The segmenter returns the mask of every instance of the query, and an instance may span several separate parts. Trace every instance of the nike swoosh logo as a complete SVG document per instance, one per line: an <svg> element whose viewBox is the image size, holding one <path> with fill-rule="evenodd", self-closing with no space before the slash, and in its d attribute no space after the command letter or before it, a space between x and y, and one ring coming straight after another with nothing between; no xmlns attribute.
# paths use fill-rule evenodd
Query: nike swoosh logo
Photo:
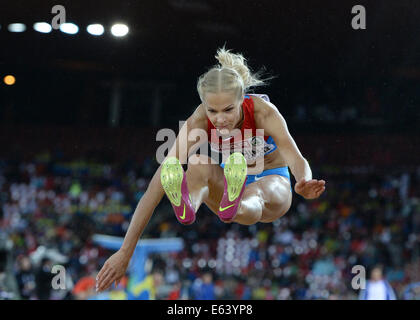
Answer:
<svg viewBox="0 0 420 320"><path fill-rule="evenodd" d="M224 208L223 208L219 206L219 211L221 211L222 212L235 205L236 204L231 204L233 205L228 206Z"/></svg>
<svg viewBox="0 0 420 320"><path fill-rule="evenodd" d="M184 220L185 218L186 209L185 211L186 208L184 203L183 215L181 216L180 217L181 220Z"/></svg>

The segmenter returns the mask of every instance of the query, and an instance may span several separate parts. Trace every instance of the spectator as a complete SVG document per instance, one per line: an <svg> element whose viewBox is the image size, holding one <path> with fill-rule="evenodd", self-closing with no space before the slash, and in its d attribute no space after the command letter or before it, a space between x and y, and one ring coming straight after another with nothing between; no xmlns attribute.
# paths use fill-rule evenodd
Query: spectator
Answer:
<svg viewBox="0 0 420 320"><path fill-rule="evenodd" d="M54 274L51 273L52 268L52 264L51 260L47 258L43 258L40 266L36 273L36 290L37 298L40 300L46 300L50 299L50 297L52 286L52 281Z"/></svg>
<svg viewBox="0 0 420 320"><path fill-rule="evenodd" d="M36 285L35 280L35 276L30 259L26 256L20 256L17 261L18 265L17 267L16 278L20 293L22 299L28 300L35 298L35 291Z"/></svg>
<svg viewBox="0 0 420 320"><path fill-rule="evenodd" d="M207 272L202 276L202 279L199 278L195 281L197 281L197 286L195 292L195 299L200 300L214 300L215 298L215 287L213 283L213 277L211 273Z"/></svg>
<svg viewBox="0 0 420 320"><path fill-rule="evenodd" d="M150 290L149 297L159 299L176 298L185 299L213 297L224 299L248 299L257 297L263 299L357 299L357 295L351 287L351 266L362 264L368 266L383 262L390 271L386 276L398 294L405 285L420 281L418 267L406 261L415 261L420 243L420 215L419 192L420 170L400 167L384 175L380 168L326 166L317 168L330 182L330 188L323 198L307 203L295 196L291 214L269 224L259 224L248 228L234 224L223 224L203 207L200 224L185 229L173 217L169 203L163 201L145 233L145 237L183 237L186 247L180 252L161 255L164 265L160 266L165 272L160 291ZM14 245L12 261L16 261L14 273L19 283L20 293L24 299L60 299L60 295L47 295L51 288L51 266L45 266L45 272L34 272L42 255L42 248L51 253L46 256L57 264L61 254L69 258L65 273L76 282L90 276L111 253L92 242L92 234L99 233L119 236L127 226L139 196L147 184L147 179L141 175L142 169L121 169L109 163L95 164L70 160L67 164L53 161L48 165L42 164L42 157L33 161L0 161L0 229ZM206 280L208 270L217 280Z"/></svg>
<svg viewBox="0 0 420 320"><path fill-rule="evenodd" d="M372 269L371 273L370 278L366 283L366 288L360 290L359 300L397 300L393 289L387 280L383 276L383 272L381 267L377 266Z"/></svg>

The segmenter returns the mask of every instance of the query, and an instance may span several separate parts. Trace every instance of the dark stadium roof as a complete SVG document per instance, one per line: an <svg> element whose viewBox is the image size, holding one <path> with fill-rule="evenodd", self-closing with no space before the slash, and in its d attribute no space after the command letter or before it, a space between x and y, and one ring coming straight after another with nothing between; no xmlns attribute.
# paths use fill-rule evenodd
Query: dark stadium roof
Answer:
<svg viewBox="0 0 420 320"><path fill-rule="evenodd" d="M235 52L243 52L253 72L265 68L267 77L274 76L273 80L261 92L269 94L278 108L291 121L296 118L298 106L302 104L307 108L307 121L315 125L315 120L328 119L342 131L342 125L334 120L349 112L356 115L348 126L352 131L355 122L374 126L385 123L405 129L420 128L416 124L420 102L418 91L420 75L420 6L417 0L372 0L368 1L332 0L315 1L305 0L154 0L130 1L68 0L58 2L66 9L66 22L73 22L81 28L77 35L66 35L57 29L46 35L33 30L32 23L42 21L51 22L54 16L50 10L58 3L54 0L24 0L2 1L0 8L0 78L9 73L17 75L16 85L12 87L0 86L0 108L10 111L0 111L0 117L8 113L15 123L98 123L105 126L109 120L109 108L112 89L122 83L122 125L144 126L150 124L153 93L163 88L164 110L160 115L161 124L173 124L190 113L199 101L195 87L197 78L216 62L214 56L218 48L224 45ZM366 30L353 30L351 22L354 16L351 9L356 5L363 5L366 10ZM110 27L117 22L126 23L131 30L126 37L116 38L110 34ZM90 23L102 23L106 29L105 35L95 37L87 33L86 28ZM9 33L7 26L15 21L27 24L27 30L22 33ZM301 128L310 128L306 122Z"/></svg>
<svg viewBox="0 0 420 320"><path fill-rule="evenodd" d="M250 59L249 64L257 69L264 65L274 73L289 76L339 77L345 75L356 76L387 73L398 74L415 74L411 67L419 67L420 23L420 7L417 1L335 1L269 0L237 1L213 0L101 1L59 1L66 8L67 20L79 25L82 29L77 36L69 36L57 31L45 35L32 31L32 23L38 21L52 21L51 7L58 2L42 0L34 1L2 1L0 13L0 39L2 46L0 53L0 63L29 64L33 66L57 66L76 69L133 74L138 76L156 74L157 78L190 75L197 75L214 62L213 58L216 48L226 43L227 47L243 53ZM129 36L123 39L116 39L107 33L102 37L96 39L86 33L85 28L91 22L103 23L106 27L117 21L124 21L130 28ZM365 5L367 13L367 29L356 31L351 28L351 8L357 4ZM22 34L10 34L5 27L12 22L23 22L31 26Z"/></svg>

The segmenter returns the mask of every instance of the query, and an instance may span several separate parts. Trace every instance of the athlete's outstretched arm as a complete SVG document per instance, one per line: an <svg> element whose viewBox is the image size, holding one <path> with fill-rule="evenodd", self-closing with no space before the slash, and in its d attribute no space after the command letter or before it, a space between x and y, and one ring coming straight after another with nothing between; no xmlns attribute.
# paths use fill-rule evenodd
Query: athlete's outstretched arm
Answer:
<svg viewBox="0 0 420 320"><path fill-rule="evenodd" d="M132 218L121 248L108 259L98 274L96 280L96 287L97 291L103 291L110 287L114 282L117 284L125 274L127 267L135 249L138 241L147 225L155 209L162 199L164 192L160 179L161 166L159 166L152 179L145 193L138 203ZM197 110L184 124L179 133L176 141L168 153L167 157L175 156L179 159L181 163L186 163L190 149L194 145L195 141L188 141L188 134L192 129L201 128L204 123L201 118L197 116Z"/></svg>
<svg viewBox="0 0 420 320"><path fill-rule="evenodd" d="M295 185L295 192L299 194L306 199L311 199L318 198L325 190L325 180L312 179L312 172L307 160L303 157L294 140L289 132L286 121L274 105L261 99L260 103L267 104L261 108L261 110L259 122L261 123L264 130L264 135L272 136L281 154L286 161L297 183Z"/></svg>
<svg viewBox="0 0 420 320"><path fill-rule="evenodd" d="M159 186L158 175L160 171L160 167L159 167L152 179L145 193L139 202L135 210L121 248L106 261L96 277L96 290L101 291L105 290L115 282L117 284L125 274L127 268L132 255L139 239L147 225L156 207L163 197L163 189Z"/></svg>

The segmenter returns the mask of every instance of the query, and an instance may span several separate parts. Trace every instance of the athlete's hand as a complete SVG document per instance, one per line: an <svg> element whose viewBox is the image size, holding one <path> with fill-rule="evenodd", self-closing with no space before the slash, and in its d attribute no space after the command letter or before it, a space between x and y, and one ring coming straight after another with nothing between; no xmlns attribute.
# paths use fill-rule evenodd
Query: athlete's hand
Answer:
<svg viewBox="0 0 420 320"><path fill-rule="evenodd" d="M115 282L115 286L117 286L119 282L125 274L127 268L130 260L130 256L119 250L110 257L104 264L102 268L99 272L96 278L96 291L100 292L107 289Z"/></svg>
<svg viewBox="0 0 420 320"><path fill-rule="evenodd" d="M325 190L325 181L323 180L318 180L314 179L306 181L303 177L296 183L294 188L296 193L297 193L306 199L314 199L319 197Z"/></svg>

